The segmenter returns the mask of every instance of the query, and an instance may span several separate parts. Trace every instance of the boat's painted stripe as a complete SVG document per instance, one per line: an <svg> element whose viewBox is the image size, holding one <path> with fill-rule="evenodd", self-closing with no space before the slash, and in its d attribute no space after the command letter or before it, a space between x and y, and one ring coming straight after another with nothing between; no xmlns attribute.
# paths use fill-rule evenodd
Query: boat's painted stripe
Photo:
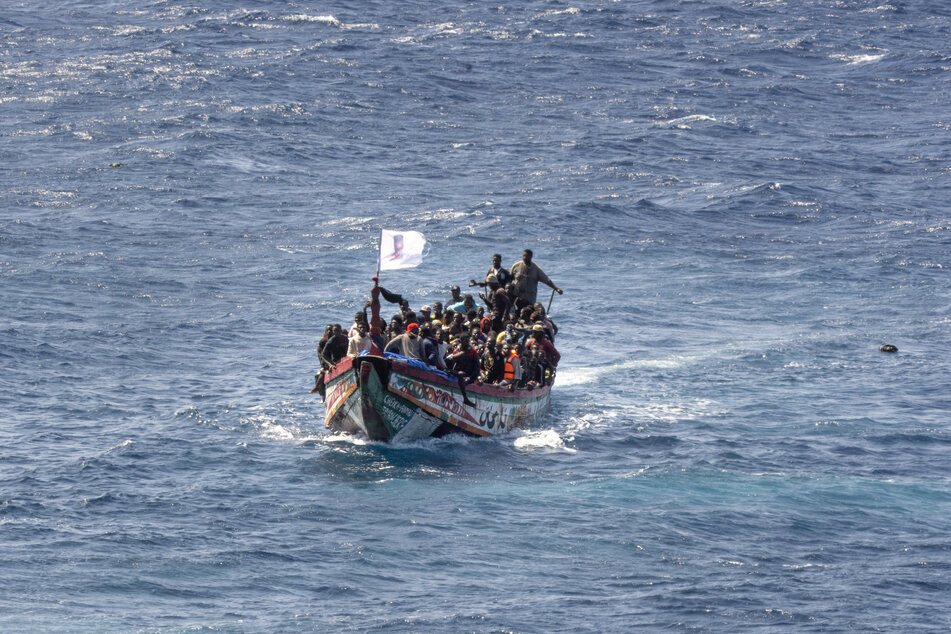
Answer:
<svg viewBox="0 0 951 634"><path fill-rule="evenodd" d="M452 391L426 381L415 380L411 377L395 372L391 372L388 388L395 393L422 407L433 407L444 414L469 423L476 423L466 408L457 398L456 394ZM439 416L445 420L450 420L445 416Z"/></svg>
<svg viewBox="0 0 951 634"><path fill-rule="evenodd" d="M340 407L356 390L358 386L356 379L355 373L351 371L348 375L341 377L328 387L327 393L325 423L330 420Z"/></svg>
<svg viewBox="0 0 951 634"><path fill-rule="evenodd" d="M520 402L527 400L537 400L550 390L551 386L547 385L533 390L520 389L514 392L505 387L499 387L494 385L473 383L466 388L468 392L475 393L489 398L507 401L516 400ZM458 384L454 381L448 381L438 374L417 368L398 361L391 361L391 369L403 375L410 376L431 383L453 388Z"/></svg>

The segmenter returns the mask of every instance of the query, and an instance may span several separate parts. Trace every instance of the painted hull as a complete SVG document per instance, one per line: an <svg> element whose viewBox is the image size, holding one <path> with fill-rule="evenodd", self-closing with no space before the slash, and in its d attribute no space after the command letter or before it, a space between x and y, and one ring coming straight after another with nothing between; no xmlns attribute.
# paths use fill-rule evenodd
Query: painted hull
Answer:
<svg viewBox="0 0 951 634"><path fill-rule="evenodd" d="M364 436L375 441L401 441L457 433L479 436L489 436L516 428L528 427L544 415L550 407L550 385L533 389L520 389L513 391L498 386L471 384L466 387L467 396L475 405L465 406L457 382L438 372L421 369L401 360L366 355L342 360L325 378L326 409L325 424L330 429Z"/></svg>

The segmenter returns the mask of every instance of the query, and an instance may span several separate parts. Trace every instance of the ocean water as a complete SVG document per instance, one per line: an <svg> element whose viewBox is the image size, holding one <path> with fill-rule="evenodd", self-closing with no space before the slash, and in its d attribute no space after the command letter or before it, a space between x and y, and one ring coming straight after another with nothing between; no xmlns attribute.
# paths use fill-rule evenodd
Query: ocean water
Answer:
<svg viewBox="0 0 951 634"><path fill-rule="evenodd" d="M0 42L0 631L350 631L355 632L948 631L951 622L951 12L945 3L897 0L546 2L203 2L3 2ZM565 293L551 300L563 357L550 415L536 428L489 439L446 438L391 447L331 434L323 428L323 405L310 393L324 324L348 321L368 297L380 227L423 231L431 246L420 268L384 273L382 283L419 305L447 297L449 285L482 276L496 251L511 265L525 247Z"/></svg>

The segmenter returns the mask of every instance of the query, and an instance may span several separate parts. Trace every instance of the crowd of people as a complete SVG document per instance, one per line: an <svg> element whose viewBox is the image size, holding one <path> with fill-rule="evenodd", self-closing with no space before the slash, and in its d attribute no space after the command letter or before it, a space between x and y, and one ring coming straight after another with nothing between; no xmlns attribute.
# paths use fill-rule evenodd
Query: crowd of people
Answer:
<svg viewBox="0 0 951 634"><path fill-rule="evenodd" d="M345 332L340 324L328 324L317 348L322 372L316 376L315 392L323 392L323 376L346 356L356 357L363 353L380 354L385 351L420 361L457 377L465 403L471 405L464 386L475 382L500 385L513 390L518 387L533 388L551 383L561 356L553 344L558 330L541 302L537 301L537 283L544 283L560 294L563 293L532 260L532 250L525 250L521 259L509 269L503 268L501 254L495 254L483 281L470 280L469 287L482 289L474 294L463 294L457 285L451 286L449 299L413 310L406 299L379 286L376 277L370 300L355 316L353 325ZM380 316L380 297L399 308L386 324Z"/></svg>

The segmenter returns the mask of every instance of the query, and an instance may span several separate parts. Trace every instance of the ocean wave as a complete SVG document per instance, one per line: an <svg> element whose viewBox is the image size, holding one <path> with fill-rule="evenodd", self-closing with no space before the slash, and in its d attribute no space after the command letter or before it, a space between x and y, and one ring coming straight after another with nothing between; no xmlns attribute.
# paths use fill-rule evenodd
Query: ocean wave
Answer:
<svg viewBox="0 0 951 634"><path fill-rule="evenodd" d="M699 114L689 115L673 119L655 122L655 125L661 127L674 127L682 129L691 129L690 124L701 122L715 122L718 120L714 117L709 115Z"/></svg>
<svg viewBox="0 0 951 634"><path fill-rule="evenodd" d="M887 52L880 53L845 54L834 54L830 55L830 58L845 62L849 65L855 65L871 63L880 61L886 57Z"/></svg>

